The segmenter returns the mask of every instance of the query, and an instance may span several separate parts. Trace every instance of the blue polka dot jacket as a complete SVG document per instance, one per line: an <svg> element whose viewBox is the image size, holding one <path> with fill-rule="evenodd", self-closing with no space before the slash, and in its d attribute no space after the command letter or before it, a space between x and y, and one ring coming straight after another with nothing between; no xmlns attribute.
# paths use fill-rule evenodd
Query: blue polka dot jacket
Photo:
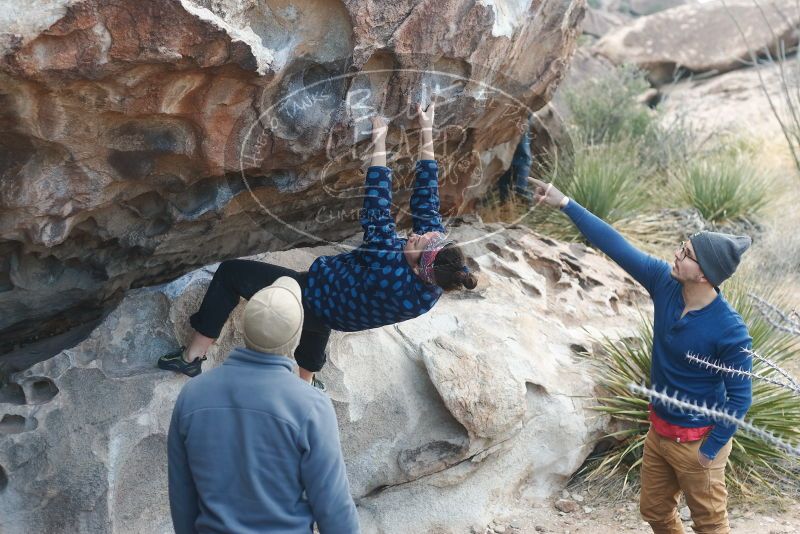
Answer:
<svg viewBox="0 0 800 534"><path fill-rule="evenodd" d="M317 258L311 266L303 296L310 309L332 329L343 331L360 331L412 319L429 311L444 291L439 286L426 284L413 271L404 256L403 249L408 239L397 237L395 223L390 211L392 200L392 175L389 167L373 166L367 169L364 206L360 213L360 222L364 230L363 243L351 252ZM446 232L439 212L438 167L435 160L417 161L415 169L416 178L410 201L413 232L419 234L431 231Z"/></svg>

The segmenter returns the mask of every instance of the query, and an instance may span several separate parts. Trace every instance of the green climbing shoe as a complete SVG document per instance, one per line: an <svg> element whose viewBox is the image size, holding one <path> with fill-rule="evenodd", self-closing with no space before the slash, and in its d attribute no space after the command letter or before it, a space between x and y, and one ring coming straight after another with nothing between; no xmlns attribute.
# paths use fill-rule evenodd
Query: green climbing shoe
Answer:
<svg viewBox="0 0 800 534"><path fill-rule="evenodd" d="M323 392L327 391L326 390L326 387L324 383L316 377L316 373L312 378L311 385L316 388Z"/></svg>
<svg viewBox="0 0 800 534"><path fill-rule="evenodd" d="M181 348L162 356L158 360L158 367L161 369L182 373L190 377L198 376L202 371L202 362L207 360L206 355L201 358L197 358L192 361L187 363L183 358L185 347Z"/></svg>

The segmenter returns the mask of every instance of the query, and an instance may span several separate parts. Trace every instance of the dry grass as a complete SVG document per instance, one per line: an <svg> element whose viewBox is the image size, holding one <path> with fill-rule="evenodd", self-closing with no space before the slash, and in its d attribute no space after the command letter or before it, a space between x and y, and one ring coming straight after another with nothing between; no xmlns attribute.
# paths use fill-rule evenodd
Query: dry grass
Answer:
<svg viewBox="0 0 800 534"><path fill-rule="evenodd" d="M652 255L668 259L679 243L694 233L706 229L706 223L696 210L690 208L686 209L665 209L655 212L644 212L619 221L613 226L636 246Z"/></svg>
<svg viewBox="0 0 800 534"><path fill-rule="evenodd" d="M761 278L765 284L780 287L780 292L789 308L800 309L800 230L800 178L794 165L794 161L782 138L763 139L755 163L770 170L775 178L771 186L774 191L773 200L763 217L764 231L755 241L751 251L743 262L742 268L749 276ZM800 375L800 358L786 362L786 369L796 376Z"/></svg>
<svg viewBox="0 0 800 534"><path fill-rule="evenodd" d="M783 139L765 139L757 141L760 148L753 163L757 166L765 169L773 178L770 183L772 201L763 214L761 222L766 230L756 238L751 251L743 262L742 267L747 273L775 285L781 286L781 291L786 300L800 306L800 226L800 178L788 149Z"/></svg>
<svg viewBox="0 0 800 534"><path fill-rule="evenodd" d="M523 202L518 201L513 192L506 202L501 203L496 193L490 193L482 204L478 206L477 212L481 219L487 223L496 223L498 222L507 224L519 221L525 215L528 210L527 205Z"/></svg>

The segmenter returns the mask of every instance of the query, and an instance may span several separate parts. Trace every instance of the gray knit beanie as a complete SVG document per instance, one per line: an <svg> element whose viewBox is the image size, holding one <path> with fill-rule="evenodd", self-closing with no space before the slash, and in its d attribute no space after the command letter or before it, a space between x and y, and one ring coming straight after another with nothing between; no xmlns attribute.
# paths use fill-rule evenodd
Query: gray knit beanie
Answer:
<svg viewBox="0 0 800 534"><path fill-rule="evenodd" d="M742 255L751 245L751 238L747 236L738 236L713 232L704 231L693 235L690 239L698 262L705 276L714 287L719 286L734 273L740 261Z"/></svg>

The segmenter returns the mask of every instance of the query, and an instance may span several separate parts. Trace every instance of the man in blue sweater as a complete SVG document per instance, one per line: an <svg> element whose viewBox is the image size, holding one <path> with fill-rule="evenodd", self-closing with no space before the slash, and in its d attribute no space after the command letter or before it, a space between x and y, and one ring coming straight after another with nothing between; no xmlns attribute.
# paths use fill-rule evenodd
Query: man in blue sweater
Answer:
<svg viewBox="0 0 800 534"><path fill-rule="evenodd" d="M750 244L750 237L704 232L694 235L677 250L672 265L643 253L630 244L610 226L549 184L530 178L534 188L534 201L562 209L592 244L610 257L647 289L654 303L654 324L651 375L652 387L683 400L691 401L743 417L751 404L751 382L749 378L719 374L691 362L686 356L691 354L728 367L751 371L751 360L748 351L753 343L743 320L720 293L718 286L734 273L742 255ZM683 491L692 516L694 532L698 534L721 534L730 532L726 511L727 497L724 473L736 425L712 420L700 414L653 402L650 408L651 427L645 442L641 472L640 511L656 534L680 534L684 532L677 510L679 493Z"/></svg>
<svg viewBox="0 0 800 534"><path fill-rule="evenodd" d="M329 397L295 375L292 355L299 342L304 315L299 284L292 278L282 277L250 298L244 312L244 335L246 348L236 348L221 366L186 383L176 402L168 435L169 493L172 519L176 533L311 534L314 521L322 534L353 534L359 532L357 513L350 492L341 450L335 414Z"/></svg>

